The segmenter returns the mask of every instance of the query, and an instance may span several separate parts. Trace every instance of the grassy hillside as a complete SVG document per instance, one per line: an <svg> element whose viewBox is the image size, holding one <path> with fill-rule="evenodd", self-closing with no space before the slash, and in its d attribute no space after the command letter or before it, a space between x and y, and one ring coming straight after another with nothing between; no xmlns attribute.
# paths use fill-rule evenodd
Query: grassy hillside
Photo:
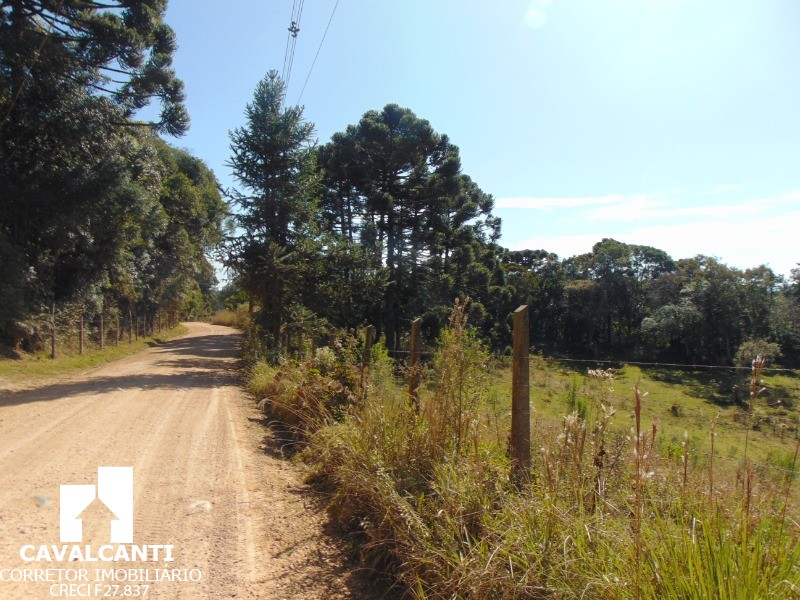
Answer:
<svg viewBox="0 0 800 600"><path fill-rule="evenodd" d="M577 409L593 414L599 402L613 406L617 411L611 430L626 431L633 423L633 385L647 395L642 402L642 420L649 425L655 420L660 451L666 455L678 453L686 431L695 462L702 462L710 450L710 426L716 419L716 454L724 459L741 460L748 420L749 372L729 370L688 370L672 367L621 366L604 371L613 375L612 381L590 376L590 372L604 365L563 362L533 357L531 365L531 396L534 427L550 427L565 415ZM794 453L800 418L800 375L767 371L761 378L763 390L755 400L750 424L749 453L753 461L784 466ZM500 398L510 398L511 388L510 369L500 369L493 374L493 393Z"/></svg>

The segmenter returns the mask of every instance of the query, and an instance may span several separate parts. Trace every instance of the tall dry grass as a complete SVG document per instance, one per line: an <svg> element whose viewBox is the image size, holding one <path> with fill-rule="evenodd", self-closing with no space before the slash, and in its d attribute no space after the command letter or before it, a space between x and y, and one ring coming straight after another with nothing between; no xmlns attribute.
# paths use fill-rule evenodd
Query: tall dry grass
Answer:
<svg viewBox="0 0 800 600"><path fill-rule="evenodd" d="M485 383L487 356L468 327L461 305L456 306L450 328L442 334L430 377L420 396L424 409L418 414L392 376L392 363L378 345L370 372L368 401L362 404L356 377L338 382L349 393L334 403L320 377L331 377L331 365L357 365L358 351L349 356L333 349L329 366L321 369L318 358L291 368L291 372L265 372L273 384L264 388L270 410L293 424L305 444L304 457L310 467L311 479L330 493L332 518L356 540L363 565L391 573L414 598L621 598L800 598L800 550L792 484L795 468L782 479L751 468L744 487L735 470L723 470L713 460L714 422L708 424L712 439L712 460L694 465L687 438L678 457L662 450L657 425L641 422L645 393L633 388L633 413L619 413L609 403L608 391L614 383L613 372L594 373L595 386L567 398L563 420L554 424L534 415L534 460L529 484L518 492L510 481L507 442L509 411L487 392ZM629 424L628 435L614 432L609 425L618 418Z"/></svg>
<svg viewBox="0 0 800 600"><path fill-rule="evenodd" d="M248 312L248 308L246 304L240 304L235 310L227 309L222 309L216 312L211 318L211 324L233 327L243 330L247 327L250 321L250 316Z"/></svg>

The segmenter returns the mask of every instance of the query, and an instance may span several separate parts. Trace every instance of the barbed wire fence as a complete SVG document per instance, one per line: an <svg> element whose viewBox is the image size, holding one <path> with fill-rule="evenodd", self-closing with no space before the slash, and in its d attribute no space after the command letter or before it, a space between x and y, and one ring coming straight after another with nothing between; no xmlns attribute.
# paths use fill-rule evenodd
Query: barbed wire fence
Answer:
<svg viewBox="0 0 800 600"><path fill-rule="evenodd" d="M511 381L512 397L516 395L514 391L516 386L524 385L523 397L530 403L530 386L535 384L529 375L543 362L552 365L586 365L589 372L593 365L597 370L606 365L606 370L615 370L630 366L640 367L646 369L663 369L678 372L722 372L734 375L750 373L751 367L746 366L703 364L686 364L669 362L639 361L616 359L591 359L550 356L532 353L525 337L525 348L515 353L511 360L512 371L514 371L514 361L524 360L527 367L523 380ZM776 457L775 462L757 462L748 458L745 466L745 459L716 452L712 454L698 448L689 448L687 455L696 467L703 467L710 461L721 461L736 469L750 468L763 473L771 472L785 478L794 479L797 474L797 468L778 465L782 457ZM408 348L390 350L389 354L393 359L398 359L406 364L418 364L423 357L429 359L437 353L433 350L423 349L419 339L419 327L411 330L407 340ZM790 435L796 441L800 435L800 418L795 416L790 428L785 422L771 424L774 434L784 438ZM674 416L687 417L704 417L708 415L702 411L683 406L667 407L675 412ZM781 374L793 377L800 377L800 370L780 367L765 367L760 371L765 374ZM418 384L411 379L419 370L406 367L403 371L409 381L409 390L418 388ZM666 459L682 459L675 451L662 457ZM732 400L728 408L737 409L735 404ZM410 393L410 402L418 401ZM748 422L741 424L747 427L753 425ZM512 415L514 410L515 399L512 403ZM530 440L526 451L530 453ZM523 455L522 462L527 459ZM740 412L744 410L740 405Z"/></svg>
<svg viewBox="0 0 800 600"><path fill-rule="evenodd" d="M178 316L171 312L138 313L115 307L104 311L81 310L74 307L57 311L54 306L50 311L41 313L29 321L29 330L24 332L28 340L25 350L35 353L40 352L49 354L50 359L56 359L64 353L81 355L90 350L104 351L107 347L138 341L140 337L146 338L155 336L166 330L174 328L178 322Z"/></svg>

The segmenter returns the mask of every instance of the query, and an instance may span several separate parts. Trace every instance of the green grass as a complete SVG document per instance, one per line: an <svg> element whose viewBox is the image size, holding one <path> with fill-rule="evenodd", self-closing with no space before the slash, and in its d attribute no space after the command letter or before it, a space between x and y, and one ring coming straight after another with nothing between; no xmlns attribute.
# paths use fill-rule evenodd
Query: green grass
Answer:
<svg viewBox="0 0 800 600"><path fill-rule="evenodd" d="M119 359L180 336L187 332L186 326L179 325L173 329L164 331L153 337L141 337L131 343L121 339L119 346L108 342L103 352L96 348L85 348L83 355L70 348L58 348L59 354L56 359L51 359L48 353L22 354L15 358L0 358L0 385L3 381L13 383L33 381L69 374L96 367Z"/></svg>
<svg viewBox="0 0 800 600"><path fill-rule="evenodd" d="M741 374L738 379L729 373L647 368L627 366L614 370L615 378L613 382L602 381L589 377L586 369L575 369L565 363L533 357L531 367L531 395L534 424L550 425L578 406L594 412L599 401L608 404L618 410L611 429L618 432L628 431L633 423L633 386L637 383L640 390L648 395L643 400L642 421L648 425L657 421L659 446L664 453L676 453L683 441L685 432L689 433L689 443L695 461L703 462L711 450L710 425L716 419L715 455L725 461L736 461L742 458L747 420L746 406L736 402L737 389L746 386ZM764 392L755 401L748 454L755 462L780 464L795 451L797 424L800 420L800 377L769 373L763 377ZM510 369L501 369L493 374L493 393L499 397L510 397L511 385ZM738 393L747 397L747 388Z"/></svg>

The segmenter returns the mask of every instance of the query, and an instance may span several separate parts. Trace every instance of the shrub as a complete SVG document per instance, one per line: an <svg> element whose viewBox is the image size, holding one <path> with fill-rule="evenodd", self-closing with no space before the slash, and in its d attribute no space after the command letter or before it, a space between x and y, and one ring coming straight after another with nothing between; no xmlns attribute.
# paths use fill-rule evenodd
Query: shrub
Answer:
<svg viewBox="0 0 800 600"><path fill-rule="evenodd" d="M488 376L489 356L473 330L467 327L467 302L462 303L457 301L450 319L450 326L442 331L438 350L435 354L433 364L432 393L428 397L425 408L425 416L428 424L430 452L441 459L453 450L458 457L466 449L468 440L477 453L477 408L485 399L489 385Z"/></svg>
<svg viewBox="0 0 800 600"><path fill-rule="evenodd" d="M271 417L285 426L297 440L306 440L320 428L331 422L341 421L358 396L359 371L353 363L348 349L353 343L336 340L333 346L318 348L312 358L300 363L286 363L279 367L272 367L264 357L255 361L248 369L248 388L259 404ZM253 334L250 339L259 340L258 335Z"/></svg>
<svg viewBox="0 0 800 600"><path fill-rule="evenodd" d="M781 356L780 345L761 339L751 339L742 343L737 350L734 360L737 366L742 367L750 368L757 356L763 357L767 364L773 364L775 360Z"/></svg>

